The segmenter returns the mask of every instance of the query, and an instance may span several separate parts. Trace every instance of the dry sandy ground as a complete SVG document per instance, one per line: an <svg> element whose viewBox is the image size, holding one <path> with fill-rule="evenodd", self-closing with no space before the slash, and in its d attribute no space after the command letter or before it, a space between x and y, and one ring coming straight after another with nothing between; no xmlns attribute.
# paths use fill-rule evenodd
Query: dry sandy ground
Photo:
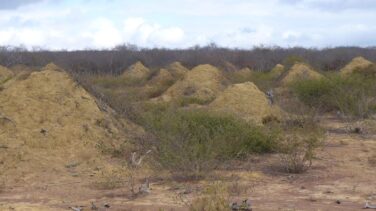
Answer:
<svg viewBox="0 0 376 211"><path fill-rule="evenodd" d="M274 165L277 160L276 156L267 155L251 157L247 162L236 162L229 165L228 169L216 172L209 181L179 183L162 180L153 180L151 193L133 200L129 199L128 188L122 188L111 190L99 190L92 187L94 171L84 172L74 168L68 168L66 174L58 178L51 178L47 175L41 175L39 181L25 186L13 186L7 183L0 194L0 210L69 210L69 206L83 206L84 210L91 210L91 202L95 203L99 210L187 210L187 206L182 201L192 199L206 184L218 178L238 185L239 192L239 198L251 198L254 210L361 210L367 200L376 204L376 167L371 165L368 158L376 154L376 137L363 137L359 135L345 133L344 129L345 124L333 118L326 118L322 121L328 130L326 145L320 152L311 169L303 174L289 174L281 173ZM109 204L111 208L105 208L104 204Z"/></svg>

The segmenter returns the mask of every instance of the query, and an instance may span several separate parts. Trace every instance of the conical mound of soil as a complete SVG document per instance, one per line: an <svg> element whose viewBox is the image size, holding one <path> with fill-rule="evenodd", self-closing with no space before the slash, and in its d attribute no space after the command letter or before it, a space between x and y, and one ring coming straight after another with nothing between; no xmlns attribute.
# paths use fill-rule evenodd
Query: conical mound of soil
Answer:
<svg viewBox="0 0 376 211"><path fill-rule="evenodd" d="M174 62L170 64L165 68L172 74L172 75L175 79L179 79L183 78L185 74L190 70L185 67L179 62Z"/></svg>
<svg viewBox="0 0 376 211"><path fill-rule="evenodd" d="M23 65L15 65L17 66L12 66L11 69L13 73L11 77L10 77L4 82L1 84L0 82L0 86L4 89L10 86L18 81L26 79L31 73L32 72L37 70L38 69L34 68L27 67Z"/></svg>
<svg viewBox="0 0 376 211"><path fill-rule="evenodd" d="M147 79L150 74L150 70L146 67L140 62L138 62L132 65L126 70L125 69L124 73L121 75L125 78L129 80L138 81Z"/></svg>
<svg viewBox="0 0 376 211"><path fill-rule="evenodd" d="M255 84L251 82L246 82L244 83L236 84L232 85L223 91L214 101L210 103L208 107L213 111L231 113L239 116L247 121L252 122L256 124L262 124L262 120L267 117L280 117L281 113L279 108L271 104L269 100L263 92L259 90Z"/></svg>
<svg viewBox="0 0 376 211"><path fill-rule="evenodd" d="M174 77L167 69L161 68L158 73L149 81L149 84L154 85L163 85L172 81L174 81Z"/></svg>
<svg viewBox="0 0 376 211"><path fill-rule="evenodd" d="M9 68L16 74L23 72L31 72L36 70L39 68L33 67L32 67L20 64L16 64L18 65L14 65Z"/></svg>
<svg viewBox="0 0 376 211"><path fill-rule="evenodd" d="M0 179L9 182L22 182L39 181L45 177L55 176L67 171L66 166L72 162L80 167L80 171L90 171L102 161L100 152L118 144L124 137L123 128L124 124L115 120L110 113L110 109L103 105L99 107L95 98L88 93L67 74L55 65L51 64L44 67L42 71L31 73L26 79L17 81L1 92L0 99Z"/></svg>
<svg viewBox="0 0 376 211"><path fill-rule="evenodd" d="M226 61L225 63L224 61L223 67L224 65L224 70L227 72L234 72L238 71L238 69L235 65L230 62Z"/></svg>
<svg viewBox="0 0 376 211"><path fill-rule="evenodd" d="M144 91L149 97L150 98L154 98L160 96L164 92L178 80L182 79L184 76L189 70L187 69L178 62L174 62L169 65L165 68L160 69L155 76L154 76L148 81L144 87Z"/></svg>
<svg viewBox="0 0 376 211"><path fill-rule="evenodd" d="M193 103L205 103L209 102L214 99L217 94L223 89L223 77L220 72L216 67L206 64L204 65L200 65L194 68L190 71L186 73L183 79L178 81L168 89L166 91L161 97L162 100L167 102L172 101L177 101L187 99Z"/></svg>
<svg viewBox="0 0 376 211"><path fill-rule="evenodd" d="M295 63L291 68L286 74L281 81L282 85L287 85L291 83L292 82L300 80L308 80L319 79L323 77L324 76L314 70L308 65L303 63Z"/></svg>
<svg viewBox="0 0 376 211"><path fill-rule="evenodd" d="M284 66L280 64L277 64L270 72L270 73L273 78L277 78L281 76L283 74L284 70Z"/></svg>
<svg viewBox="0 0 376 211"><path fill-rule="evenodd" d="M43 70L41 71L48 70L46 71L51 70L62 71L62 69L60 67L53 63L49 63L41 69Z"/></svg>
<svg viewBox="0 0 376 211"><path fill-rule="evenodd" d="M250 77L252 75L253 71L247 67L245 68L243 68L236 72L236 74L238 74L240 76L246 77Z"/></svg>
<svg viewBox="0 0 376 211"><path fill-rule="evenodd" d="M0 85L4 83L13 77L13 72L7 68L3 66L0 65Z"/></svg>
<svg viewBox="0 0 376 211"><path fill-rule="evenodd" d="M243 83L243 82L251 80L253 73L253 71L247 67L233 72L225 72L224 74L228 80L232 82L233 83Z"/></svg>
<svg viewBox="0 0 376 211"><path fill-rule="evenodd" d="M340 70L340 74L343 75L348 75L358 71L359 72L366 69L371 66L374 65L373 63L369 61L362 57L357 57L353 59L352 60L352 61L343 68Z"/></svg>

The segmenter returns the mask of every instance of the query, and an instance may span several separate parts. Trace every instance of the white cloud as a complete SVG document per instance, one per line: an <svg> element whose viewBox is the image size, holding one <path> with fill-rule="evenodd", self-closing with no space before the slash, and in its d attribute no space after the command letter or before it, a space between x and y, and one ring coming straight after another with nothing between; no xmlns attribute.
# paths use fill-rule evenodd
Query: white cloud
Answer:
<svg viewBox="0 0 376 211"><path fill-rule="evenodd" d="M100 48L107 48L112 47L122 42L122 37L121 33L116 27L113 23L113 22L105 18L100 18L93 21L92 22L88 29L83 29L84 31L82 39L83 38L89 38L91 41L91 45L93 45L93 47Z"/></svg>
<svg viewBox="0 0 376 211"><path fill-rule="evenodd" d="M127 43L136 44L143 47L189 47L197 44L202 45L214 42L222 46L248 48L259 44L289 46L296 45L312 47L320 47L342 45L358 45L367 46L376 45L376 28L373 23L376 18L376 0L265 0L261 1L239 0L185 0L177 1L173 0L153 1L141 0L137 1L103 0L94 1L80 0L75 1L53 0L32 0L28 3L18 0L17 6L2 5L0 0L0 7L9 8L0 12L0 45L17 45L24 44L29 47L37 45L55 49L109 48L118 44Z"/></svg>
<svg viewBox="0 0 376 211"><path fill-rule="evenodd" d="M184 32L182 28L176 27L163 27L158 24L148 22L142 18L129 18L124 21L124 33L125 41L133 43L138 45L145 46L152 45L158 47L166 46L173 47L179 44L183 41L184 37Z"/></svg>

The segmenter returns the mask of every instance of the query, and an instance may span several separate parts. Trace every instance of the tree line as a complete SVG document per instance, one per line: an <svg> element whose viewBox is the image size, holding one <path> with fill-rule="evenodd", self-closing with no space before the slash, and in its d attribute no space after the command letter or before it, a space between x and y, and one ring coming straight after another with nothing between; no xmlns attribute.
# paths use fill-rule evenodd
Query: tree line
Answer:
<svg viewBox="0 0 376 211"><path fill-rule="evenodd" d="M220 67L226 67L225 62L230 62L239 68L248 67L257 71L264 71L272 69L276 64L283 63L289 57L299 57L314 67L323 71L337 70L341 68L356 56L362 56L371 61L376 61L376 47L360 48L362 47L340 47L317 49L319 48L308 48L298 47L284 48L276 46L272 47L267 47L261 46L246 50L244 49L233 49L220 47L215 44L210 44L206 46L195 46L190 48L184 49L146 48L140 48L134 45L127 44L123 44L110 49L91 49L70 51L64 50L53 51L37 48L30 50L23 47L4 46L0 47L0 64L9 67L13 65L20 64L31 66L42 66L50 62L52 62L69 70L82 73L95 73L120 74L126 68L136 62L140 61L150 68L160 68L178 60L189 69L200 64L211 64Z"/></svg>

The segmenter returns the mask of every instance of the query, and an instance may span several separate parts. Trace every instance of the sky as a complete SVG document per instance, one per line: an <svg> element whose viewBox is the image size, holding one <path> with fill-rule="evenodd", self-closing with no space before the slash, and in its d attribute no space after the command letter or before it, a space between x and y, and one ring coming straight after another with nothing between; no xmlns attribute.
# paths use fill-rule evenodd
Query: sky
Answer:
<svg viewBox="0 0 376 211"><path fill-rule="evenodd" d="M270 46L293 47L295 46L312 47L359 46L363 47L376 46L376 0L0 0L0 46L17 46L22 45L30 49L37 47L55 50L64 49L68 50L94 48L100 49L111 48L117 45L126 43L151 48L157 47L172 48L186 48L198 45L202 46L211 43L224 47L248 49L259 45Z"/></svg>

